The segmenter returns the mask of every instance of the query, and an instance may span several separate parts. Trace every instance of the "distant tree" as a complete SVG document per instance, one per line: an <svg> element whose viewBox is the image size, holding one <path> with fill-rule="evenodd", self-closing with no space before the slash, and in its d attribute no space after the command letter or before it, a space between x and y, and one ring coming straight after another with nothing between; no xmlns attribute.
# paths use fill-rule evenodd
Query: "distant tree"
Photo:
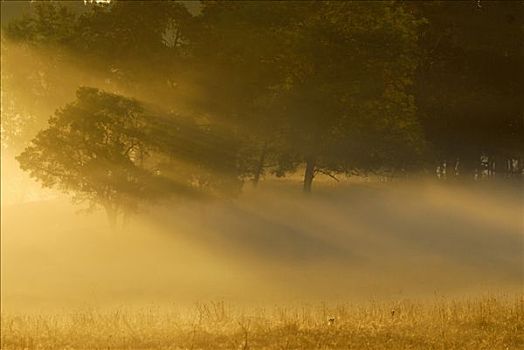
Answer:
<svg viewBox="0 0 524 350"><path fill-rule="evenodd" d="M27 43L35 46L40 45L46 46L53 45L58 48L72 45L78 32L77 20L78 16L68 8L55 1L47 1L43 2L36 2L30 9L30 11L24 13L21 17L10 22L4 27L7 36L10 40Z"/></svg>
<svg viewBox="0 0 524 350"><path fill-rule="evenodd" d="M169 178L180 184L222 195L237 193L244 179L251 179L255 184L266 174L282 176L304 168L304 191L310 192L314 176L377 172L404 172L419 166L424 160L444 164L463 173L486 166L489 170L504 164L506 168L522 167L522 156L524 129L521 104L522 52L518 36L522 18L515 3L475 3L407 2L261 2L203 2L201 14L193 15L179 2L113 1L108 5L92 5L82 13L73 13L53 2L35 4L33 12L6 26L5 37L8 42L21 44L16 48L32 48L23 55L43 58L34 70L28 68L21 74L2 74L2 81L12 87L21 82L28 93L2 95L7 102L11 137L30 124L27 120L39 113L39 104L30 101L51 101L53 106L62 105L60 98L75 90L68 84L61 84L60 68L72 65L86 72L94 72L114 89L161 107L163 118L142 116L138 119L145 124L136 131L147 155L145 163L130 162L142 170ZM145 176L139 183L149 183Z"/></svg>
<svg viewBox="0 0 524 350"><path fill-rule="evenodd" d="M82 11L73 12L61 2L53 1L34 2L26 15L7 23L2 30L9 43L22 44L32 49L47 50L48 57L61 61L57 66L62 66L66 63L72 65L82 72L88 72L103 83L105 89L114 88L128 95L137 96L159 104L180 106L180 99L173 103L173 95L180 90L187 68L185 58L187 51L188 40L185 34L191 28L192 16L184 5L177 1L112 1L108 4L104 3L88 3Z"/></svg>
<svg viewBox="0 0 524 350"><path fill-rule="evenodd" d="M202 13L196 20L199 28L191 39L195 60L201 62L203 75L200 85L204 87L203 103L211 114L222 116L219 121L239 130L246 138L246 155L248 170L256 183L267 166L278 176L296 170L299 165L305 163L304 190L309 193L315 173L324 173L332 176L336 173L394 168L406 169L415 158L420 155L423 144L413 99L408 89L416 64L416 37L419 21L394 3L271 2L220 2L205 3Z"/></svg>
<svg viewBox="0 0 524 350"><path fill-rule="evenodd" d="M77 100L61 109L49 121L49 127L39 132L28 147L17 158L22 169L28 171L30 176L41 182L43 186L56 188L72 195L77 202L88 201L92 206L99 205L105 209L112 227L116 224L117 217L123 213L137 210L140 201L154 201L171 194L173 189L171 181L159 175L149 160L151 147L146 143L149 122L142 107L137 101L91 88L80 88L77 93Z"/></svg>
<svg viewBox="0 0 524 350"><path fill-rule="evenodd" d="M377 2L370 3L356 2L321 2L301 4L296 10L302 15L290 24L288 40L289 56L283 61L287 66L283 97L290 141L305 164L304 190L309 193L313 179L317 173L329 174L375 171L386 169L406 170L422 155L423 139L416 117L416 109L410 90L412 79L417 63L417 30L419 21L395 3Z"/></svg>
<svg viewBox="0 0 524 350"><path fill-rule="evenodd" d="M433 164L444 171L447 178L458 176L473 176L474 171L479 175L491 173L495 170L500 173L521 172L524 167L524 120L523 116L524 56L522 41L524 18L523 3L518 1L446 2L419 2L405 3L417 16L426 18L427 23L422 29L419 38L419 45L425 58L415 76L415 95L421 121L427 138L434 151Z"/></svg>
<svg viewBox="0 0 524 350"><path fill-rule="evenodd" d="M78 85L72 87L64 63L59 56L51 56L45 51L36 50L24 45L13 44L2 35L1 56L0 55L2 69L1 73L2 127L2 145L15 151L26 146L28 141L46 124L47 118L57 106L71 99L74 94L74 90Z"/></svg>
<svg viewBox="0 0 524 350"><path fill-rule="evenodd" d="M278 100L278 90L274 88L280 83L283 75L280 70L282 66L277 63L285 48L277 29L288 25L288 7L284 2L276 3L252 2L248 3L234 2L203 2L201 14L194 19L192 30L188 32L191 61L189 65L196 73L194 77L198 87L198 97L194 106L212 118L213 122L227 128L240 141L241 153L240 166L244 177L249 179L256 185L264 174L277 173L278 159L283 151L285 134L278 112L282 107Z"/></svg>
<svg viewBox="0 0 524 350"><path fill-rule="evenodd" d="M55 188L72 195L76 202L88 202L92 207L100 206L105 209L111 226L115 226L119 216L135 212L144 204L166 200L174 196L213 197L229 197L238 193L242 183L237 172L237 152L235 139L203 123L197 123L192 119L166 114L154 114L147 112L144 106L136 100L90 88L84 87L77 90L77 100L58 110L49 121L49 127L39 132L28 147L17 157L21 167L45 187Z"/></svg>
<svg viewBox="0 0 524 350"><path fill-rule="evenodd" d="M21 16L2 25L1 65L2 113L2 145L17 152L25 147L41 128L46 126L48 117L59 106L71 101L79 85L94 85L96 81L105 80L91 70L83 69L77 63L82 61L72 57L70 53L74 48L75 42L79 40L78 20L79 16L62 2L52 1L30 3L29 10Z"/></svg>

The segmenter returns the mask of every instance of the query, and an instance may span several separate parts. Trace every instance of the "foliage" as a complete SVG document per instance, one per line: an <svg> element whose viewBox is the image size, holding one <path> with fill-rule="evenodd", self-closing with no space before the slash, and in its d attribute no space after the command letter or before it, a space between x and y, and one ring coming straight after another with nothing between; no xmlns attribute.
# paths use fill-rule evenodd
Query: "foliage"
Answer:
<svg viewBox="0 0 524 350"><path fill-rule="evenodd" d="M223 151L225 143L212 131L195 126L191 128L168 116L150 116L138 101L92 88L80 88L77 92L77 100L61 109L49 121L49 127L39 132L28 147L17 157L22 169L27 171L45 187L55 187L71 195L79 202L87 201L94 205L100 205L105 208L111 221L115 221L119 213L137 211L141 202L154 202L178 194L188 195L200 191L215 192L227 187L230 192L235 185L235 174L228 170L230 165L224 156L235 152ZM183 159L193 163L183 164ZM218 175L225 166L224 174ZM169 161L176 157L178 162ZM189 137L193 143L187 142Z"/></svg>
<svg viewBox="0 0 524 350"><path fill-rule="evenodd" d="M135 96L162 110L163 118L142 118L133 137L153 164L143 168L125 152L128 142L116 147L114 154L121 154L118 163L140 188L142 198L154 168L185 186L204 188L217 195L238 194L243 180L250 179L256 184L263 175L284 176L305 167L304 188L308 192L317 173L331 176L375 173L386 174L419 170L434 171L435 164L448 168L448 174L480 172L483 160L491 170L521 172L524 134L520 93L522 82L520 30L523 21L518 3L461 3L335 2L231 2L203 2L200 13L192 13L179 2L114 1L109 4L92 4L77 13L53 2L35 4L31 12L5 26L3 41L24 52L22 56L39 64L35 69L1 75L10 92L3 95L5 139L27 139L42 123L42 101L51 101L54 108L65 103L61 100L77 88L64 83L60 68L71 65L85 72L95 73L122 95ZM35 142L53 149L41 132ZM20 81L30 94L12 92ZM52 176L41 172L37 175L47 183ZM119 120L119 129L130 121ZM16 58L6 61L14 68ZM85 136L97 129L84 129ZM34 144L25 154L35 153ZM64 184L69 192L76 186Z"/></svg>
<svg viewBox="0 0 524 350"><path fill-rule="evenodd" d="M254 153L265 159L269 143L275 153L276 167L274 171L281 174L293 170L304 161L314 162L314 171L349 172L356 169L376 169L378 161L373 162L373 158L390 159L388 167L406 167L407 158L402 162L394 161L402 155L420 156L421 138L412 98L407 90L416 65L416 35L417 21L400 7L391 4L329 3L269 3L255 2L245 6L238 3L223 2L205 4L200 21L202 28L193 40L195 57L202 57L210 93L204 97L211 113L222 115L230 124L243 130L250 130L251 142L264 148ZM366 159L358 147L365 147L371 157ZM382 150L386 148L399 150L397 154L390 152L386 155ZM365 143L353 142L357 138Z"/></svg>
<svg viewBox="0 0 524 350"><path fill-rule="evenodd" d="M505 160L522 158L524 147L524 120L522 116L522 87L524 83L522 64L524 59L521 39L523 18L522 3L511 2L483 2L479 4L472 2L461 2L447 3L443 2L409 3L414 11L428 20L418 44L425 56L424 64L420 66L416 76L416 102L419 109L419 118L423 124L428 141L433 145L437 162L444 163L458 168L458 174L467 175L481 170L481 156L489 157L491 162L497 161L497 172L504 173L518 169L506 169ZM448 176L454 176L455 171L448 171Z"/></svg>
<svg viewBox="0 0 524 350"><path fill-rule="evenodd" d="M133 198L155 196L152 184L155 177L153 172L140 165L143 158L148 155L148 150L143 138L144 119L142 115L143 111L136 101L109 94L101 93L94 89L82 88L77 91L77 101L57 111L55 116L49 120L49 128L40 131L23 153L17 156L22 169L29 171L30 175L40 181L44 187L58 187L65 192L74 194L75 199L82 201L86 200L103 205L112 217L122 206L134 209L135 205Z"/></svg>

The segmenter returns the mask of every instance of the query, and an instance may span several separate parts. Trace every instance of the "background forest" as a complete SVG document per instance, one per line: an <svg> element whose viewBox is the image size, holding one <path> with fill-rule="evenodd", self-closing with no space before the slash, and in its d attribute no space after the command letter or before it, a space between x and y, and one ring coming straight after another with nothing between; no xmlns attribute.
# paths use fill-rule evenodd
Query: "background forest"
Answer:
<svg viewBox="0 0 524 350"><path fill-rule="evenodd" d="M378 175L384 178L423 174L449 181L453 179L521 178L524 166L523 63L523 3L518 1L398 2L250 2L111 1L106 2L27 2L24 13L2 23L2 141L4 149L16 155L21 167L46 187L57 188L80 200L105 208L112 223L120 213L137 211L140 206L182 196L227 197L238 195L246 181L257 184L263 177L284 177L301 172L304 192L310 192L315 176L329 176L335 181L346 175Z"/></svg>
<svg viewBox="0 0 524 350"><path fill-rule="evenodd" d="M1 148L0 341L2 349L473 349L497 350L524 349L524 107L524 1L143 1L87 0L83 1L1 1Z"/></svg>

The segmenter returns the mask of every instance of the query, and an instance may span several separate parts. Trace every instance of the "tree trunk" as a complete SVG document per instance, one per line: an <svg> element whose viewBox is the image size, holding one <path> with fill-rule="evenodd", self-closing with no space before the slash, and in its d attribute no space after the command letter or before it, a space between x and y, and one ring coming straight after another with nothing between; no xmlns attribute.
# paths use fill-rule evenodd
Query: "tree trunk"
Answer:
<svg viewBox="0 0 524 350"><path fill-rule="evenodd" d="M267 143L264 143L262 151L258 161L257 167L256 167L254 176L253 181L254 188L255 187L257 187L264 169L264 165L267 152Z"/></svg>
<svg viewBox="0 0 524 350"><path fill-rule="evenodd" d="M493 156L489 156L489 176L490 178L494 178L495 177L496 169L496 164L495 157Z"/></svg>
<svg viewBox="0 0 524 350"><path fill-rule="evenodd" d="M304 176L303 191L306 193L310 193L312 188L312 184L314 176L315 168L315 161L312 157L308 157L306 160L306 167Z"/></svg>

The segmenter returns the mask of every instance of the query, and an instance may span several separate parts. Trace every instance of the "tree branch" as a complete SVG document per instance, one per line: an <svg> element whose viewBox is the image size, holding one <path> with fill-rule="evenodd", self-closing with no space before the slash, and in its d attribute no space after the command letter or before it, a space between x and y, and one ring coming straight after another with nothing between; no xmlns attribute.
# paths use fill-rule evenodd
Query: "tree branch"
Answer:
<svg viewBox="0 0 524 350"><path fill-rule="evenodd" d="M133 142L126 150L124 153L125 156L128 156L129 152L136 146L137 146L137 144Z"/></svg>
<svg viewBox="0 0 524 350"><path fill-rule="evenodd" d="M336 181L338 182L341 181L337 178L336 177L333 173L320 169L316 169L315 172L316 173L320 173L326 175L330 177Z"/></svg>

